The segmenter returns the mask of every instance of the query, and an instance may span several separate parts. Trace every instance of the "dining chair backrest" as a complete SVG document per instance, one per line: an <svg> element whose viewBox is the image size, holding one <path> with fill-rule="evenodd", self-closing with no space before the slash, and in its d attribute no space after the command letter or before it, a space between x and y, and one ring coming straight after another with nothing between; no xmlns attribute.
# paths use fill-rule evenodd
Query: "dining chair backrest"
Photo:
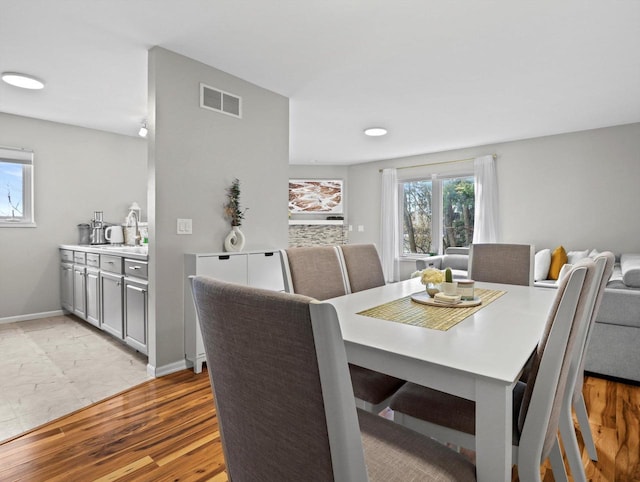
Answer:
<svg viewBox="0 0 640 482"><path fill-rule="evenodd" d="M560 430L565 451L565 458L569 463L574 480L586 480L586 475L583 464L581 452L576 435L576 430L573 416L574 412L581 432L585 450L593 461L597 461L597 452L590 427L582 390L584 381L584 367L585 353L588 346L589 338L600 304L606 284L612 273L615 257L611 252L605 252L594 258L595 269L589 300L585 307L584 313L585 319L581 326L576 339L576 347L570 364L568 378L568 386L564 396L560 418Z"/></svg>
<svg viewBox="0 0 640 482"><path fill-rule="evenodd" d="M603 252L594 258L596 274L592 289L594 292L591 305L588 310L588 315L589 319L578 337L579 348L576 352L572 365L572 375L575 379L574 393L582 390L583 386L585 353L588 346L589 336L599 309L606 285L613 271L615 260L615 256L610 252Z"/></svg>
<svg viewBox="0 0 640 482"><path fill-rule="evenodd" d="M588 321L593 292L591 287L595 280L595 265L591 259L585 259L577 263L564 278L559 281L558 290L549 313L544 333L535 352L517 422L521 433L518 460L518 470L539 475L539 466L549 455L557 437L561 405L568 382L569 369L574 351L579 348L576 340L583 325Z"/></svg>
<svg viewBox="0 0 640 482"><path fill-rule="evenodd" d="M367 481L367 475L358 421L348 374L346 355L335 310L332 305L318 303L304 296L265 290L227 283L198 275L192 282L194 297L201 324L202 335L218 418L228 478L235 481L265 480L266 473L270 480L315 480L319 481L340 480Z"/></svg>
<svg viewBox="0 0 640 482"><path fill-rule="evenodd" d="M339 246L338 249L342 257L344 265L345 276L351 292L357 292L376 287L385 286L385 280L379 255L374 244L356 244Z"/></svg>
<svg viewBox="0 0 640 482"><path fill-rule="evenodd" d="M526 244L511 244L492 243L488 244L472 244L469 253L469 278L478 281L522 285L533 285L535 246Z"/></svg>
<svg viewBox="0 0 640 482"><path fill-rule="evenodd" d="M285 282L285 292L300 294L314 298L318 300L323 300L344 295L349 292L343 272L343 269L338 248L333 246L319 246L315 247L300 247L281 250L282 269Z"/></svg>

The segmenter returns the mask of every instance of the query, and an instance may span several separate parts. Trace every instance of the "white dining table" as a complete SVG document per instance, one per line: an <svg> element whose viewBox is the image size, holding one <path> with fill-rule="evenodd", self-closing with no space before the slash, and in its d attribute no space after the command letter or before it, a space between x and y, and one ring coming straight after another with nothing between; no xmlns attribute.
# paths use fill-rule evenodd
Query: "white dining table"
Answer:
<svg viewBox="0 0 640 482"><path fill-rule="evenodd" d="M502 291L506 293L448 330L443 331L359 315L358 312L425 290L418 278L412 279L327 300L336 308L349 362L444 392L453 394L476 402L476 463L477 477L480 482L510 481L512 462L512 390L543 332L547 316L556 291L543 288L477 282L475 287Z"/></svg>

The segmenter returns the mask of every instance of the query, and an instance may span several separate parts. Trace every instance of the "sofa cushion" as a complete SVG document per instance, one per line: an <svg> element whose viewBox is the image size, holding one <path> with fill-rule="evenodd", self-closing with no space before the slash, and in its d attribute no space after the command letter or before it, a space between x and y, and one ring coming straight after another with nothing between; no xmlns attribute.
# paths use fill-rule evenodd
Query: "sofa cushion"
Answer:
<svg viewBox="0 0 640 482"><path fill-rule="evenodd" d="M627 287L640 288L640 254L622 254L620 260L620 264L624 283Z"/></svg>
<svg viewBox="0 0 640 482"><path fill-rule="evenodd" d="M559 276L562 266L567 263L568 260L566 252L563 246L559 246L555 248L551 255L551 262L549 270L548 278L551 279L557 280Z"/></svg>
<svg viewBox="0 0 640 482"><path fill-rule="evenodd" d="M551 253L550 249L544 249L539 251L535 254L534 265L534 281L546 280L548 275L551 261Z"/></svg>
<svg viewBox="0 0 640 482"><path fill-rule="evenodd" d="M629 289L624 283L621 268L619 263L616 263L614 266L613 272L606 285L606 288L625 289Z"/></svg>

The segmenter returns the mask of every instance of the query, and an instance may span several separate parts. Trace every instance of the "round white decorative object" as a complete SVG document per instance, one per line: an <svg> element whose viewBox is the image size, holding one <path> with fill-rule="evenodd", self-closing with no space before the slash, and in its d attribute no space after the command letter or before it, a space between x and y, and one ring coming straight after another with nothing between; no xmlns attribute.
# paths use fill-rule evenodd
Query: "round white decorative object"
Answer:
<svg viewBox="0 0 640 482"><path fill-rule="evenodd" d="M238 226L233 226L231 232L227 235L225 239L224 244L225 251L230 252L237 252L241 251L244 247L245 243L245 238L244 234L240 230Z"/></svg>

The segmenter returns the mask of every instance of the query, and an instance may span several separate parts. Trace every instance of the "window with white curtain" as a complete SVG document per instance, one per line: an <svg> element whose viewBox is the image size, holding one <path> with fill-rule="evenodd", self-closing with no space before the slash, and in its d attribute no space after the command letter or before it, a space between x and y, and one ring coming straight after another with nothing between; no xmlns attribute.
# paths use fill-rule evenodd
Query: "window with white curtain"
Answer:
<svg viewBox="0 0 640 482"><path fill-rule="evenodd" d="M399 181L401 249L401 255L408 256L415 254L440 253L451 246L467 246L472 243L474 226L474 174L463 173L449 176L441 175L434 175L428 178Z"/></svg>
<svg viewBox="0 0 640 482"><path fill-rule="evenodd" d="M18 148L0 147L0 227L21 227L34 225L33 206L33 152Z"/></svg>

